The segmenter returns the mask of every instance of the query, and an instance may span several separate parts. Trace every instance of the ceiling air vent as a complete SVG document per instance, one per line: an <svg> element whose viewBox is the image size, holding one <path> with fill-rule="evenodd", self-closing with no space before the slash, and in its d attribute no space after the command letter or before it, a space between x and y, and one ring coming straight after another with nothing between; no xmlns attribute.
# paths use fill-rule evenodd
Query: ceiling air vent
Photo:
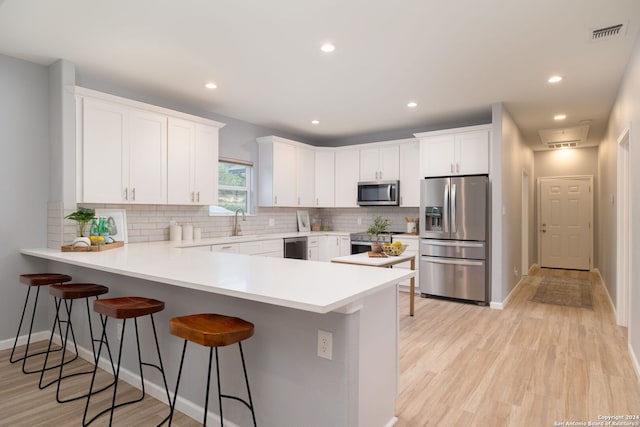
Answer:
<svg viewBox="0 0 640 427"><path fill-rule="evenodd" d="M539 130L538 133L542 143L549 148L553 149L558 148L574 148L581 144L585 144L590 126L588 125L583 125L574 127L555 129L551 129Z"/></svg>
<svg viewBox="0 0 640 427"><path fill-rule="evenodd" d="M592 30L591 35L591 40L592 42L608 40L612 39L619 38L625 35L626 31L626 25L622 24L619 24L611 26Z"/></svg>

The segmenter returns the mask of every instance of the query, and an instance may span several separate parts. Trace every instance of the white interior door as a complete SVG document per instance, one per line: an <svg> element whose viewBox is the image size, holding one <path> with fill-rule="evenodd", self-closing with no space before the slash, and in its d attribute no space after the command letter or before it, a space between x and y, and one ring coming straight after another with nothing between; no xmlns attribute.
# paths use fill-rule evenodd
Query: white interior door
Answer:
<svg viewBox="0 0 640 427"><path fill-rule="evenodd" d="M539 204L540 208L539 225L541 267L569 269L589 270L592 246L591 218L592 214L592 177L577 177L573 178L540 178L539 193Z"/></svg>

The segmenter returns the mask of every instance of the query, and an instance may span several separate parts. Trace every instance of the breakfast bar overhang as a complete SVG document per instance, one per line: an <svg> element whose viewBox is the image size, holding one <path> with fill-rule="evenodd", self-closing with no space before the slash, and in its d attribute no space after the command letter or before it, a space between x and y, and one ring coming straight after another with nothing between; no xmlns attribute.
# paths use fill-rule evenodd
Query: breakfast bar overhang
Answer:
<svg viewBox="0 0 640 427"><path fill-rule="evenodd" d="M43 259L43 269L72 275L75 281L100 283L110 288L109 296L141 295L166 301L166 308L157 318L161 349L171 389L175 383L181 347L180 341L168 333L169 318L192 313L216 313L240 317L256 324L256 333L244 346L258 422L262 426L390 426L395 423L394 406L398 385L398 306L397 283L414 275L410 270L381 269L299 260L185 250L166 242L130 244L110 251L83 253L65 253L52 249L22 249L22 254ZM199 418L206 379L199 368L184 370L176 409ZM243 394L243 384L232 376L238 369L236 357L225 357L225 351L235 351L224 347L221 351L221 378L224 388L232 394ZM331 361L317 356L318 330L332 332L333 348ZM252 424L243 408L230 405L224 409L225 421L239 426ZM123 379L135 382L134 359L125 353ZM164 400L159 378L150 375L148 391L157 398ZM194 367L206 366L206 351L194 351L191 360ZM79 342L81 355L88 359L90 342ZM109 340L116 340L116 325L112 324L108 332ZM217 417L217 404L209 406L211 421Z"/></svg>

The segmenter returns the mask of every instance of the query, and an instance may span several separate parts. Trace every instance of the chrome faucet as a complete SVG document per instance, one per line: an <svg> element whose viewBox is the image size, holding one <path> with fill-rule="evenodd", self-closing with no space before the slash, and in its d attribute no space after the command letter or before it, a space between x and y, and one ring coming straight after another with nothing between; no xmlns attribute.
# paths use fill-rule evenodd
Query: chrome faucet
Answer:
<svg viewBox="0 0 640 427"><path fill-rule="evenodd" d="M241 212L242 214L242 220L245 221L246 221L245 214L244 210L242 208L238 208L235 212L234 221L233 232L233 236L238 236L238 213Z"/></svg>

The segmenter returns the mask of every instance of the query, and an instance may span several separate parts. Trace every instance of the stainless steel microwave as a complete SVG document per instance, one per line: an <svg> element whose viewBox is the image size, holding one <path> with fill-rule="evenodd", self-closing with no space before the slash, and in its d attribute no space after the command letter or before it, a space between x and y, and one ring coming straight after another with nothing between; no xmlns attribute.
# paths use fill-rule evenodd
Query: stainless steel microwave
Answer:
<svg viewBox="0 0 640 427"><path fill-rule="evenodd" d="M399 206L399 181L395 180L396 181L381 181L359 182L357 194L358 196L357 203L361 206Z"/></svg>

